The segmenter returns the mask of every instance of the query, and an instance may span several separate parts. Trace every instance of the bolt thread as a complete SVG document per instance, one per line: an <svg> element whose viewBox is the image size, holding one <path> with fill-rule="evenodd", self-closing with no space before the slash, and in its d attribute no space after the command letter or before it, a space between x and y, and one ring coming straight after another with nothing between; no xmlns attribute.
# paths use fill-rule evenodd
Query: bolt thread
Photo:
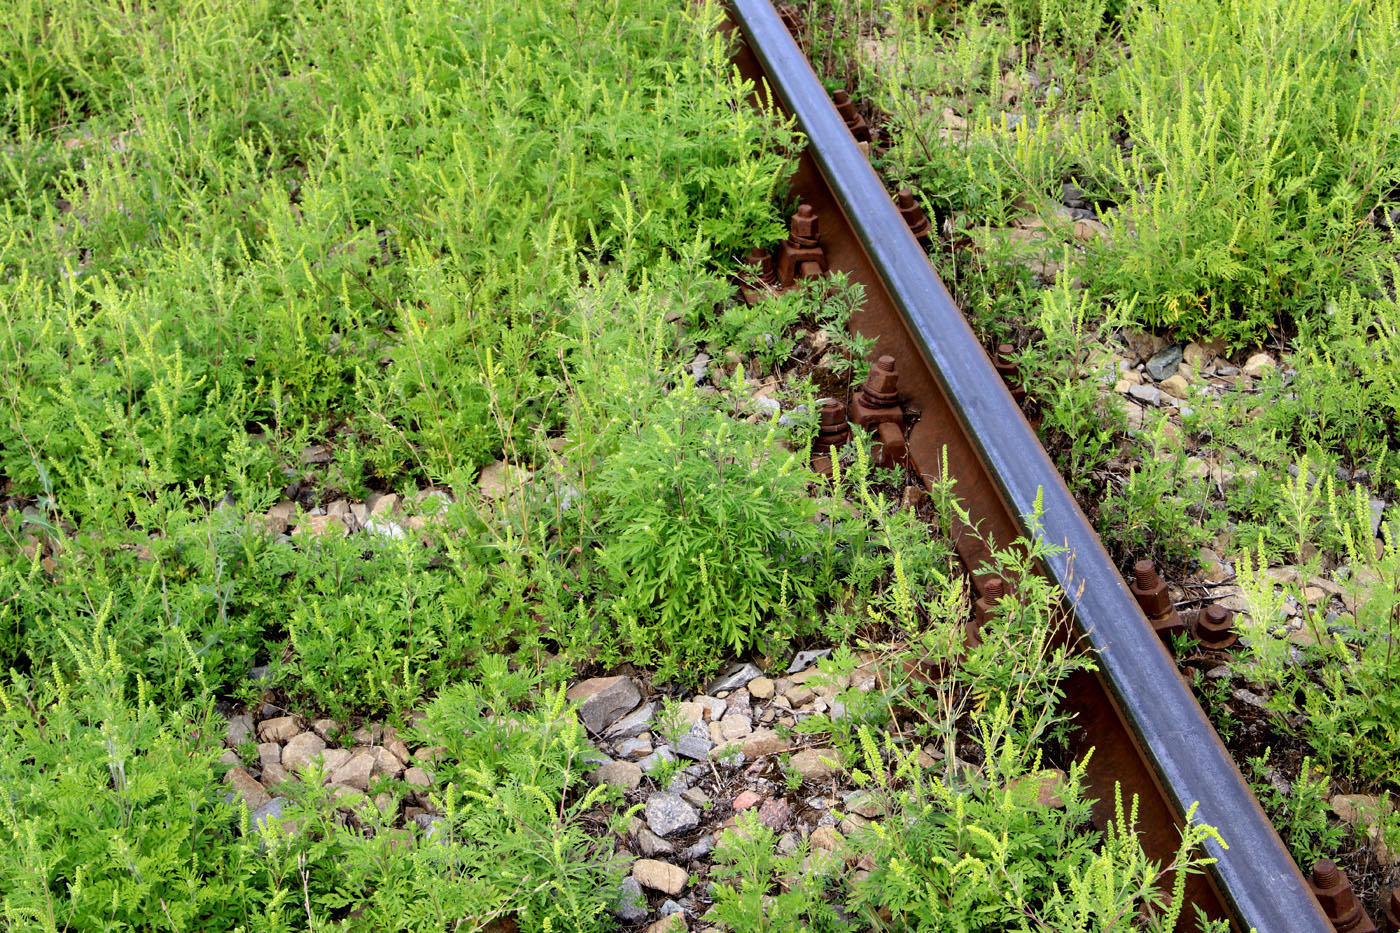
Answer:
<svg viewBox="0 0 1400 933"><path fill-rule="evenodd" d="M1155 586L1157 582L1157 574L1155 563L1148 558L1137 562L1134 567L1135 582L1138 589L1146 590Z"/></svg>
<svg viewBox="0 0 1400 933"><path fill-rule="evenodd" d="M1006 595L1006 588L1005 581L1000 577L992 577L985 585L985 596L988 600L995 601L1000 599Z"/></svg>
<svg viewBox="0 0 1400 933"><path fill-rule="evenodd" d="M1324 858L1317 861L1314 865L1312 875L1314 885L1321 889L1329 889L1335 887L1340 879L1340 871L1333 860Z"/></svg>

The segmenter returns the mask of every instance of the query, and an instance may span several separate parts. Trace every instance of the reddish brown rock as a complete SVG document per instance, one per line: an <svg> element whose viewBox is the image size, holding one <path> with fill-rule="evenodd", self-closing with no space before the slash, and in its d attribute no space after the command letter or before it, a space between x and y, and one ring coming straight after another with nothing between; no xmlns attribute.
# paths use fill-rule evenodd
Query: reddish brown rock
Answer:
<svg viewBox="0 0 1400 933"><path fill-rule="evenodd" d="M745 790L736 797L733 802L732 809L736 814L761 803L763 800L763 796L751 790Z"/></svg>
<svg viewBox="0 0 1400 933"><path fill-rule="evenodd" d="M759 811L759 820L766 826L776 831L782 830L791 815L791 805L786 798L770 798L764 802Z"/></svg>
<svg viewBox="0 0 1400 933"><path fill-rule="evenodd" d="M244 802L249 811L254 811L266 805L271 799L262 784L252 777L250 773L241 767L236 767L227 772L224 779Z"/></svg>

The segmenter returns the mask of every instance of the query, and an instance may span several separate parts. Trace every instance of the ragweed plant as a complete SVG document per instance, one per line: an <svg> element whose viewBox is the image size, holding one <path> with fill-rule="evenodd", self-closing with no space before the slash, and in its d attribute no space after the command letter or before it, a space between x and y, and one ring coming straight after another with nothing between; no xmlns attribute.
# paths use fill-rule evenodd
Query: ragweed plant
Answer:
<svg viewBox="0 0 1400 933"><path fill-rule="evenodd" d="M648 423L638 423L605 467L597 489L601 502L599 522L609 541L600 557L629 613L641 620L637 650L647 651L653 643L667 647L659 675L670 679L685 670L693 678L719 663L720 651L743 651L766 643L777 649L796 633L799 619L808 614L827 583L816 575L820 563L810 558L820 547L821 533L813 521L818 504L807 495L807 470L802 458L777 446L780 429L775 420L752 425L700 404L692 392L682 388L659 404Z"/></svg>

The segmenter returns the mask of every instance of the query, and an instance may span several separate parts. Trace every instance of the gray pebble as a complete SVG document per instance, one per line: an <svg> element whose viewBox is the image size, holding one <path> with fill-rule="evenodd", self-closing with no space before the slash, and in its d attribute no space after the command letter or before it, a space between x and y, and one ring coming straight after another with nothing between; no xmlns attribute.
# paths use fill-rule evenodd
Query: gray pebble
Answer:
<svg viewBox="0 0 1400 933"><path fill-rule="evenodd" d="M1168 378L1177 372L1183 357L1183 347L1178 344L1173 344L1154 354L1146 363L1146 372L1153 379L1159 382Z"/></svg>
<svg viewBox="0 0 1400 933"><path fill-rule="evenodd" d="M1128 395L1138 400L1154 406L1160 405L1161 399L1161 391L1155 385L1134 385L1129 387Z"/></svg>
<svg viewBox="0 0 1400 933"><path fill-rule="evenodd" d="M745 663L732 666L709 684L706 692L711 695L721 691L732 691L745 686L757 677L762 676L762 672L755 666L749 663Z"/></svg>
<svg viewBox="0 0 1400 933"><path fill-rule="evenodd" d="M625 922L635 922L645 919L649 913L639 882L629 874L620 883L616 902L611 909L612 915Z"/></svg>
<svg viewBox="0 0 1400 933"><path fill-rule="evenodd" d="M287 799L283 797L273 797L267 803L258 808L249 815L249 825L259 830L267 828L270 820L282 818L287 804Z"/></svg>
<svg viewBox="0 0 1400 933"><path fill-rule="evenodd" d="M616 744L616 752L619 758L629 759L642 757L652 754L653 746L647 741L637 738L628 738Z"/></svg>
<svg viewBox="0 0 1400 933"><path fill-rule="evenodd" d="M830 648L815 650L807 650L798 652L787 669L787 673L797 673L810 667L819 660L829 658L833 652Z"/></svg>
<svg viewBox="0 0 1400 933"><path fill-rule="evenodd" d="M681 737L675 746L675 750L678 755L698 761L706 760L714 743L710 739L708 729L703 721L695 723L687 734Z"/></svg>
<svg viewBox="0 0 1400 933"><path fill-rule="evenodd" d="M652 702L647 702L632 712L623 717L606 729L605 736L612 739L623 739L635 737L649 728L653 720L656 708L656 704Z"/></svg>
<svg viewBox="0 0 1400 933"><path fill-rule="evenodd" d="M650 755L639 761L638 765L644 773L650 773L664 763L677 760L675 754L669 746L663 745L658 748Z"/></svg>
<svg viewBox="0 0 1400 933"><path fill-rule="evenodd" d="M654 857L675 854L675 846L663 839L646 827L641 827L633 836L639 852L646 857Z"/></svg>
<svg viewBox="0 0 1400 933"><path fill-rule="evenodd" d="M713 851L715 843L713 835L707 833L681 853L681 860L686 861L694 861L705 857Z"/></svg>
<svg viewBox="0 0 1400 933"><path fill-rule="evenodd" d="M1238 688L1233 693L1234 697L1242 702L1260 709L1267 709L1265 699L1256 694L1243 688Z"/></svg>
<svg viewBox="0 0 1400 933"><path fill-rule="evenodd" d="M227 743L231 746L237 746L250 739L253 732L253 720L250 714L245 713L230 717L226 737Z"/></svg>
<svg viewBox="0 0 1400 933"><path fill-rule="evenodd" d="M645 807L645 816L648 828L659 837L663 837L694 828L699 825L699 815L695 808L684 801L680 796L667 792L661 792L652 795L647 801Z"/></svg>

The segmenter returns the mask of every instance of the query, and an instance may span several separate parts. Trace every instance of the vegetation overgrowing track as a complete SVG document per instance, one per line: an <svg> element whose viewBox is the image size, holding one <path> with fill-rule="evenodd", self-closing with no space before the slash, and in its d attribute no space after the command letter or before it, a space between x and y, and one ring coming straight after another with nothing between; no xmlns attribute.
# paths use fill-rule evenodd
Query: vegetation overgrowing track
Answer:
<svg viewBox="0 0 1400 933"><path fill-rule="evenodd" d="M1075 635L1097 659L1097 673L1076 673L1067 686L1066 706L1082 729L1084 749L1093 748L1087 780L1101 807L1110 807L1116 786L1138 797L1143 847L1152 858L1169 859L1187 815L1217 828L1229 849L1212 845L1212 874L1188 880L1187 901L1213 917L1227 917L1241 929L1322 931L1334 928L1176 669L1161 639L1097 538L1003 380L927 260L909 224L884 190L852 130L808 64L784 17L766 0L732 0L732 18L746 41L736 56L741 71L791 115L810 141L791 188L806 209L766 275L787 285L806 262L846 272L865 288L866 304L852 319L857 330L876 339L874 355L893 359L899 402L891 406L892 378L850 403L850 420L879 431L892 459L907 454L909 467L930 484L946 472L956 480L973 527L961 531L958 549L982 600L999 596L1003 582L984 571L985 541L1005 542L1033 533L1064 549L1044 561L1043 571L1068 594Z"/></svg>
<svg viewBox="0 0 1400 933"><path fill-rule="evenodd" d="M1400 931L1400 655L1400 391L1392 361L1400 352L1400 44L1400 0L971 0L810 0L794 9L744 5L753 50L721 2L520 0L155 3L23 0L0 38L0 203L0 923L8 928L529 933L824 933L1325 928L1299 879L1176 680L1186 680L1302 873L1334 856L1356 887L1317 896L1336 930L1368 930L1357 902ZM1151 553L1130 590L1180 667L1176 677L1073 505L1077 501L1121 572Z"/></svg>

